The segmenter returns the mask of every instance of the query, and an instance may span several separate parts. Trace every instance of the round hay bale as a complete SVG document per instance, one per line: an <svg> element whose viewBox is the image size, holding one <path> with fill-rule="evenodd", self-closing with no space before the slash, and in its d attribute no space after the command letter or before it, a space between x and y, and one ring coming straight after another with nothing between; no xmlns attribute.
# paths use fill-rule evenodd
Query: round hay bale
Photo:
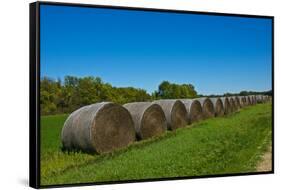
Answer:
<svg viewBox="0 0 281 190"><path fill-rule="evenodd" d="M250 95L251 101L252 106L253 105L256 104L256 100L254 95Z"/></svg>
<svg viewBox="0 0 281 190"><path fill-rule="evenodd" d="M238 96L237 98L239 99L239 103L241 108L245 106L246 106L245 97L243 96Z"/></svg>
<svg viewBox="0 0 281 190"><path fill-rule="evenodd" d="M245 96L243 96L243 102L246 107L248 104L247 97Z"/></svg>
<svg viewBox="0 0 281 190"><path fill-rule="evenodd" d="M185 107L187 111L187 119L189 124L199 121L203 119L203 112L202 107L199 101L198 100L190 99L181 99L181 100L185 106Z"/></svg>
<svg viewBox="0 0 281 190"><path fill-rule="evenodd" d="M261 103L261 95L256 95L256 99L257 103Z"/></svg>
<svg viewBox="0 0 281 190"><path fill-rule="evenodd" d="M222 101L225 115L230 114L232 111L232 109L228 98L226 97L220 97L221 101Z"/></svg>
<svg viewBox="0 0 281 190"><path fill-rule="evenodd" d="M167 122L165 116L165 115L162 109L158 104L154 104L150 102L135 102L133 103L128 103L124 105L123 105L130 113L132 117L134 122L134 126L136 131L137 139L147 139L161 134L166 131L167 127Z"/></svg>
<svg viewBox="0 0 281 190"><path fill-rule="evenodd" d="M134 124L131 116L127 109L117 104L108 102L103 102L85 106L71 113L65 122L61 133L61 137L63 148L69 150L81 150L87 152L94 153L92 152L103 153L110 152L116 149L121 149L119 148L125 147L131 143L135 140L135 136Z"/></svg>
<svg viewBox="0 0 281 190"><path fill-rule="evenodd" d="M262 95L262 103L264 103L268 100L266 100L266 95Z"/></svg>
<svg viewBox="0 0 281 190"><path fill-rule="evenodd" d="M181 101L177 100L165 99L167 100L157 100L153 102L161 106L162 110L164 111L168 126L169 131L170 130L173 130L186 126L187 122L187 111L184 105Z"/></svg>
<svg viewBox="0 0 281 190"><path fill-rule="evenodd" d="M238 110L240 107L240 102L238 97L236 96L232 96L231 98L233 99L235 107L235 110Z"/></svg>
<svg viewBox="0 0 281 190"><path fill-rule="evenodd" d="M264 102L264 98L263 95L258 95L256 96L257 102L258 103L263 103Z"/></svg>
<svg viewBox="0 0 281 190"><path fill-rule="evenodd" d="M232 112L235 112L237 109L237 105L236 107L235 101L233 97L229 97L229 100L231 107Z"/></svg>
<svg viewBox="0 0 281 190"><path fill-rule="evenodd" d="M210 99L212 102L214 106L215 110L215 114L216 118L218 116L223 116L225 111L224 112L224 108L222 100L219 98L210 98Z"/></svg>
<svg viewBox="0 0 281 190"><path fill-rule="evenodd" d="M203 116L205 119L208 118L215 117L215 110L214 106L212 102L209 98L204 97L202 98L197 98L196 101L197 99L200 103L202 107L203 112Z"/></svg>
<svg viewBox="0 0 281 190"><path fill-rule="evenodd" d="M245 105L248 105L246 106L250 105L249 99L248 96L244 96L245 100Z"/></svg>
<svg viewBox="0 0 281 190"><path fill-rule="evenodd" d="M266 95L266 100L267 102L271 102L272 101L272 97L268 95Z"/></svg>
<svg viewBox="0 0 281 190"><path fill-rule="evenodd" d="M235 96L235 101L237 105L237 107L238 109L242 107L240 101L239 97L237 96Z"/></svg>
<svg viewBox="0 0 281 190"><path fill-rule="evenodd" d="M248 105L252 105L252 101L250 96L246 96L246 97L248 100Z"/></svg>
<svg viewBox="0 0 281 190"><path fill-rule="evenodd" d="M256 95L256 103L259 103L259 95Z"/></svg>
<svg viewBox="0 0 281 190"><path fill-rule="evenodd" d="M258 104L257 103L256 95L253 95L253 100L254 104Z"/></svg>
<svg viewBox="0 0 281 190"><path fill-rule="evenodd" d="M267 102L268 100L268 96L266 94L264 97L264 102Z"/></svg>

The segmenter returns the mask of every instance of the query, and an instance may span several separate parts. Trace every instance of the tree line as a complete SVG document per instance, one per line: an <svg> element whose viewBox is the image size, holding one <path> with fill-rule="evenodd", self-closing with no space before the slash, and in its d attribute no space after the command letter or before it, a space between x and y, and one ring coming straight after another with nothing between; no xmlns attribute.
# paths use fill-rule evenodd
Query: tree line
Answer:
<svg viewBox="0 0 281 190"><path fill-rule="evenodd" d="M189 84L179 84L171 83L168 81L163 81L153 93L149 94L146 90L132 87L115 87L108 83L103 82L101 78L91 76L85 77L65 76L63 80L59 79L55 80L48 77L42 77L40 81L40 110L42 115L49 115L54 114L69 113L83 106L99 102L106 101L114 102L119 104L123 104L131 102L150 101L158 99L167 99L190 98L194 98L198 97L197 93L193 85Z"/></svg>
<svg viewBox="0 0 281 190"><path fill-rule="evenodd" d="M269 91L242 91L238 93L228 93L230 92L225 93L222 95L216 95L214 94L204 96L206 97L216 97L227 96L225 97L232 96L241 96L256 95L265 95L272 96L272 90L267 90ZM203 96L205 95L200 95L200 94L197 96Z"/></svg>

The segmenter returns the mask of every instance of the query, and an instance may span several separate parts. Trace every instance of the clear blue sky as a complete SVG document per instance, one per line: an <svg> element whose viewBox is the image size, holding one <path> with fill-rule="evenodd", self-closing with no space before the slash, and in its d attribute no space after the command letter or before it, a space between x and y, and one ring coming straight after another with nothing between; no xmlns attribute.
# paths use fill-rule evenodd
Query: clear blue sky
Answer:
<svg viewBox="0 0 281 190"><path fill-rule="evenodd" d="M227 92L239 92L243 90L249 90L262 91L271 89L271 31L271 20L262 18L248 18L202 15L137 11L71 7L47 5L41 5L40 29L41 35L41 76L47 76L55 79L59 77L62 79L67 75L80 76L99 76L104 81L119 87L131 86L146 89L149 93L157 89L160 82L166 80L177 83L192 83L199 94L221 94Z"/></svg>

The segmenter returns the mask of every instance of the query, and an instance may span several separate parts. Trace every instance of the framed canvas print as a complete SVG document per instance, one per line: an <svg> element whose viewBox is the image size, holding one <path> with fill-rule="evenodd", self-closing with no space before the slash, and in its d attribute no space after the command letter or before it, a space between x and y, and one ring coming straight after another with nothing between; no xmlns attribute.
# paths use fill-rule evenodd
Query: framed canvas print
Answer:
<svg viewBox="0 0 281 190"><path fill-rule="evenodd" d="M273 113L274 91L273 86L274 54L274 20L273 16L248 15L140 8L46 2L35 2L30 4L30 186L34 188L151 181L273 173L274 133Z"/></svg>

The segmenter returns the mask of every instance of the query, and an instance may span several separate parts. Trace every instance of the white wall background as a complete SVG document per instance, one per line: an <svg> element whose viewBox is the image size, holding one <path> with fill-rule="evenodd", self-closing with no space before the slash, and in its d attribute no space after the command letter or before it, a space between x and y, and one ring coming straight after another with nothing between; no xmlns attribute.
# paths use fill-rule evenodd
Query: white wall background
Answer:
<svg viewBox="0 0 281 190"><path fill-rule="evenodd" d="M26 1L20 0L2 0L0 7L0 94L0 189L28 189L28 140L29 134L28 123L29 73L29 6L30 0ZM280 102L278 98L281 95L279 82L280 80L280 47L281 43L280 39L281 31L281 3L277 0L181 0L134 0L70 0L66 1L60 0L63 2L68 2L113 5L173 9L235 13L267 15L271 15L275 16L275 117L275 154L275 175L264 175L233 177L228 177L171 181L123 184L119 185L107 185L84 187L82 189L132 189L136 190L161 188L162 190L175 189L214 189L218 190L223 189L233 190L242 189L269 189L281 185L281 167L280 169L281 137L280 131L281 119L277 115L281 113ZM73 189L79 189L82 187L72 188Z"/></svg>

